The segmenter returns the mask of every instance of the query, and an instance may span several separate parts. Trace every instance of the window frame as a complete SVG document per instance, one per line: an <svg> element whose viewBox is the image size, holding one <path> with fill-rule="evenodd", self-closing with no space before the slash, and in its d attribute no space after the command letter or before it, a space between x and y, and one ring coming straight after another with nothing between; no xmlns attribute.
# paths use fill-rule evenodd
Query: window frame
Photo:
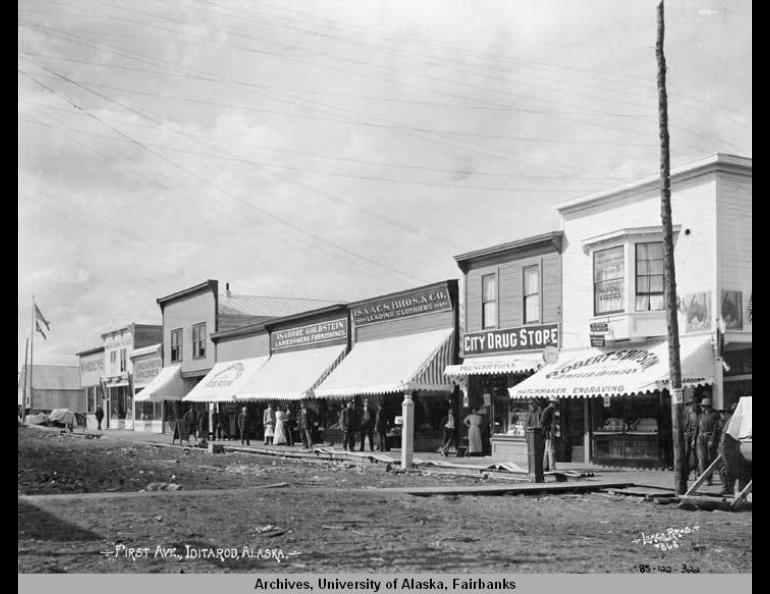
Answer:
<svg viewBox="0 0 770 594"><path fill-rule="evenodd" d="M498 276L496 271L485 274L481 274L481 329L484 330L491 329L499 327L498 287ZM491 300L486 300L485 291L485 279L492 278L494 283L494 296ZM494 304L495 317L493 325L487 325L486 320L486 305L491 303Z"/></svg>
<svg viewBox="0 0 770 594"><path fill-rule="evenodd" d="M598 249L592 251L592 291L593 313L594 317L621 313L625 313L627 309L627 298L625 284L627 280L626 251L626 243L621 244ZM599 281L596 280L596 258L598 254L612 250L618 250L619 249L623 258L623 276ZM623 294L621 298L621 308L613 310L597 312L597 286L598 282L618 281L619 279L623 288Z"/></svg>
<svg viewBox="0 0 770 594"><path fill-rule="evenodd" d="M124 347L119 350L119 365L120 373L128 372L128 361L127 348Z"/></svg>
<svg viewBox="0 0 770 594"><path fill-rule="evenodd" d="M175 328L170 331L170 349L169 354L170 362L175 363L183 361L183 328ZM176 359L174 356L174 338L177 334L179 337L176 348L177 348L178 357Z"/></svg>
<svg viewBox="0 0 770 594"><path fill-rule="evenodd" d="M639 268L639 246L645 246L659 244L663 247L663 241L641 241L634 243L634 312L654 312L665 311L665 272L658 274L650 274L649 269L647 273L641 276L649 279L660 276L662 290L658 292L649 291L640 293L638 289L638 281L640 277ZM661 296L662 307L657 309L653 309L649 306L652 296ZM648 307L644 310L638 306L638 298L640 295L648 297ZM665 254L661 260L665 264ZM652 260L646 259L648 263Z"/></svg>
<svg viewBox="0 0 770 594"><path fill-rule="evenodd" d="M206 348L206 321L192 325L192 355L193 359L202 359L206 358L207 349ZM202 350L202 355L200 352L196 355L196 346L200 346ZM196 340L196 329L198 335ZM202 329L202 336L201 333L201 327Z"/></svg>
<svg viewBox="0 0 770 594"><path fill-rule="evenodd" d="M533 264L522 267L522 318L524 324L541 323L543 318L542 311L542 277L540 264ZM533 269L537 272L536 292L527 294L526 290L527 282L526 283L527 272ZM527 299L534 296L537 296L537 305L538 315L536 319L528 319L527 314Z"/></svg>

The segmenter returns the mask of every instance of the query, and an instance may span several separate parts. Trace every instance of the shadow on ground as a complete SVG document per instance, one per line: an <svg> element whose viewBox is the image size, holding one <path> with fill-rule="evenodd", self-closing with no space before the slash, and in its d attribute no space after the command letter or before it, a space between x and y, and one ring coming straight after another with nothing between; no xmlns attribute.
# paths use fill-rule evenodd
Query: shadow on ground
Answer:
<svg viewBox="0 0 770 594"><path fill-rule="evenodd" d="M38 539L63 542L85 541L100 540L100 535L64 521L57 517L27 502L18 501L18 539Z"/></svg>

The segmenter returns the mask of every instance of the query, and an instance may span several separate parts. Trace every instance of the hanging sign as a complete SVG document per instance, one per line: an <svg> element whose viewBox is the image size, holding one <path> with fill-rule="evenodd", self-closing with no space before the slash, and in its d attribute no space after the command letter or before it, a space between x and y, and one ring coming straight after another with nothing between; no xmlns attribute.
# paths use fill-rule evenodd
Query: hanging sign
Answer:
<svg viewBox="0 0 770 594"><path fill-rule="evenodd" d="M483 396L484 406L490 406L491 404L491 394L489 393L484 393Z"/></svg>
<svg viewBox="0 0 770 594"><path fill-rule="evenodd" d="M606 343L604 335L600 335L590 334L590 345L593 347L604 347Z"/></svg>

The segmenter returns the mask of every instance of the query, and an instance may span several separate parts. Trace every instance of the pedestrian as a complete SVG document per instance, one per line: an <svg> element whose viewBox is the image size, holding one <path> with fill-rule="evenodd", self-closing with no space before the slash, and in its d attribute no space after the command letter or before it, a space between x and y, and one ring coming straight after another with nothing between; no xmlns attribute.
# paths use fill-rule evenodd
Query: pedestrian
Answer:
<svg viewBox="0 0 770 594"><path fill-rule="evenodd" d="M531 400L528 404L528 411L525 417L525 428L532 429L540 426L540 415L542 411L538 412L536 402Z"/></svg>
<svg viewBox="0 0 770 594"><path fill-rule="evenodd" d="M102 421L104 417L104 412L101 406L98 406L95 411L95 415L98 425L97 429L100 431L102 430Z"/></svg>
<svg viewBox="0 0 770 594"><path fill-rule="evenodd" d="M705 398L700 402L701 412L698 416L697 451L698 459L698 473L701 477L715 458L719 440L719 416L712 408L712 400L709 398ZM711 486L713 471L708 474L706 480L706 484Z"/></svg>
<svg viewBox="0 0 770 594"><path fill-rule="evenodd" d="M540 422L540 426L543 431L545 442L545 448L543 462L543 467L544 471L555 471L555 457L556 409L557 399L550 399L548 404L541 414Z"/></svg>
<svg viewBox="0 0 770 594"><path fill-rule="evenodd" d="M190 441L190 437L195 433L195 419L194 414L192 408L188 408L184 414L182 418L183 426L186 432L186 438L189 446ZM180 429L180 446L182 439L182 432Z"/></svg>
<svg viewBox="0 0 770 594"><path fill-rule="evenodd" d="M264 445L272 445L275 434L274 430L276 422L276 415L271 402L263 414L264 438Z"/></svg>
<svg viewBox="0 0 770 594"><path fill-rule="evenodd" d="M719 473L722 485L722 490L721 495L734 495L735 489L735 482L736 478L734 473L728 472L727 465L727 461L723 456L722 464L720 468ZM733 414L738 403L733 403L729 409L720 411L719 431L720 451L724 453L724 443L726 432Z"/></svg>
<svg viewBox="0 0 770 594"><path fill-rule="evenodd" d="M208 411L204 408L198 411L197 423L197 427L198 431L197 439L200 444L205 445L208 438L208 424Z"/></svg>
<svg viewBox="0 0 770 594"><path fill-rule="evenodd" d="M441 449L442 456L446 457L451 446L453 445L457 448L457 426L453 409L449 407L447 415L442 420L442 426L444 434L444 443Z"/></svg>
<svg viewBox="0 0 770 594"><path fill-rule="evenodd" d="M285 424L287 443L288 446L293 446L294 442L294 436L293 434L296 427L296 414L291 405L287 405L285 411Z"/></svg>
<svg viewBox="0 0 770 594"><path fill-rule="evenodd" d="M375 417L375 429L378 435L378 451L390 451L387 438L387 434L389 429L389 423L386 416L382 402L378 402Z"/></svg>
<svg viewBox="0 0 770 594"><path fill-rule="evenodd" d="M249 426L249 422L247 410L245 405L238 416L237 421L237 427L239 431L240 436L241 444L250 445Z"/></svg>
<svg viewBox="0 0 770 594"><path fill-rule="evenodd" d="M364 400L363 409L361 416L361 421L359 427L359 431L361 442L359 451L364 452L365 438L368 437L369 444L371 453L374 451L373 435L374 429L374 421L373 416L368 407L368 400Z"/></svg>
<svg viewBox="0 0 770 594"><path fill-rule="evenodd" d="M215 407L212 413L212 429L211 433L212 437L212 441L216 441L218 437L220 440L222 436L221 433L220 416L217 409Z"/></svg>
<svg viewBox="0 0 770 594"><path fill-rule="evenodd" d="M278 407L275 413L275 425L273 443L275 445L287 445L286 428L286 413Z"/></svg>
<svg viewBox="0 0 770 594"><path fill-rule="evenodd" d="M356 423L354 405L352 401L348 401L346 407L342 409L340 420L341 427L343 431L343 450L355 451L355 440L354 433L356 429Z"/></svg>
<svg viewBox="0 0 770 594"><path fill-rule="evenodd" d="M698 404L696 400L692 399L687 402L688 408L685 415L684 426L685 442L684 459L686 467L686 475L689 479L690 474L697 471L697 448L696 444L698 429Z"/></svg>
<svg viewBox="0 0 770 594"><path fill-rule="evenodd" d="M312 431L312 416L311 411L308 410L307 406L307 402L303 401L301 405L301 408L299 416L299 430L304 449L309 449L313 446Z"/></svg>
<svg viewBox="0 0 770 594"><path fill-rule="evenodd" d="M470 456L477 455L483 455L483 449L481 429L483 421L483 417L477 408L472 408L472 412L463 419L463 423L468 429L468 448L466 455Z"/></svg>

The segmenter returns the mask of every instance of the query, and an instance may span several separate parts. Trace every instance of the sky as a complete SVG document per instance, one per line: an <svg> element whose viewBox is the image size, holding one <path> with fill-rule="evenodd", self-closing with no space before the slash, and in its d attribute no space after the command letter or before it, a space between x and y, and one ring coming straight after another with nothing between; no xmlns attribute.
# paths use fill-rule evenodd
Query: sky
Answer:
<svg viewBox="0 0 770 594"><path fill-rule="evenodd" d="M657 173L659 160L655 47L657 1L573 0L142 0L19 0L18 15L18 363L23 364L33 298L52 325L46 340L35 336L35 363L76 364L76 352L100 345L102 332L130 323L161 323L157 298L210 279L229 282L234 293L352 301L460 276L453 255L561 228L553 204ZM666 3L666 51L672 167L718 151L752 157L751 1L684 0Z"/></svg>

